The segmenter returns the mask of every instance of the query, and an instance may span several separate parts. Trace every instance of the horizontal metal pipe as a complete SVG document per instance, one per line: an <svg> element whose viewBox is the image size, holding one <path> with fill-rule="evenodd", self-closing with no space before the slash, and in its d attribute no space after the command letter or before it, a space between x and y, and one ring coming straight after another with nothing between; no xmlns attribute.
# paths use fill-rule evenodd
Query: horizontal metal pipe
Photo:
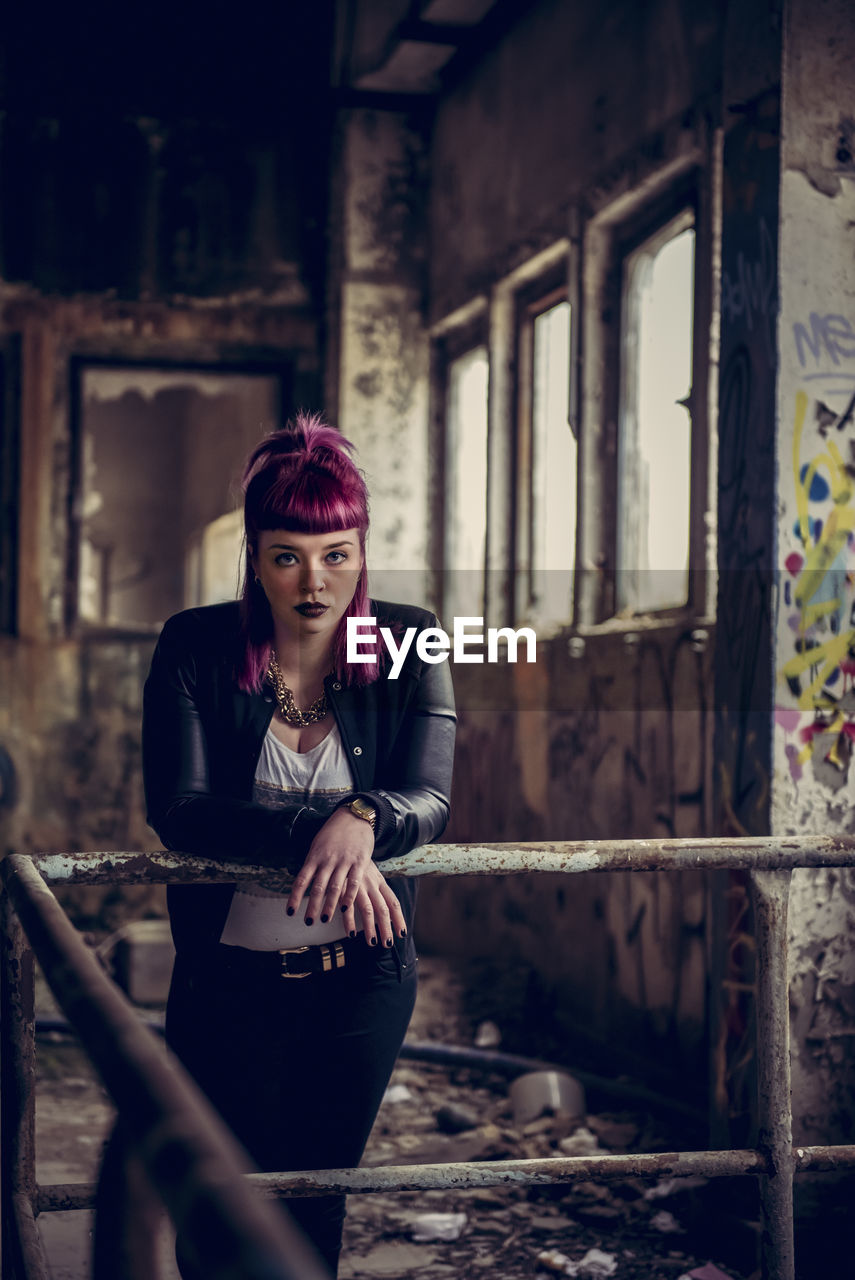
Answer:
<svg viewBox="0 0 855 1280"><path fill-rule="evenodd" d="M596 1179L611 1180L633 1177L659 1178L702 1175L707 1177L759 1175L765 1167L763 1155L751 1150L658 1153L531 1159L368 1168L251 1175L250 1181L271 1196L315 1196L335 1192L368 1194L389 1192L490 1187L518 1187L550 1185Z"/></svg>
<svg viewBox="0 0 855 1280"><path fill-rule="evenodd" d="M848 1145L800 1147L795 1149L793 1153L794 1167L796 1174L803 1171L833 1171L841 1169L855 1169L855 1144Z"/></svg>
<svg viewBox="0 0 855 1280"><path fill-rule="evenodd" d="M488 1161L252 1174L246 1180L270 1197L294 1196L309 1197L335 1193L368 1194L437 1189L546 1185L598 1178L708 1176L757 1176L764 1168L764 1158L754 1150L660 1153ZM39 1186L37 1198L38 1211L87 1209L93 1206L96 1192L95 1184L59 1184Z"/></svg>
<svg viewBox="0 0 855 1280"><path fill-rule="evenodd" d="M50 987L111 1094L149 1177L185 1237L200 1272L213 1280L233 1280L235 1274L253 1280L328 1280L328 1272L288 1218L271 1212L246 1185L247 1162L236 1142L192 1081L147 1028L83 942L28 857L9 855L0 864L0 874Z"/></svg>
<svg viewBox="0 0 855 1280"><path fill-rule="evenodd" d="M492 1072L512 1077L532 1071L556 1071L569 1073L587 1090L598 1091L612 1097L681 1116L685 1120L696 1123L704 1119L698 1109L644 1087L609 1078L579 1069L572 1065L550 1062L495 1050L407 1039L402 1046L398 1057L405 1059Z"/></svg>
<svg viewBox="0 0 855 1280"><path fill-rule="evenodd" d="M728 839L629 840L429 845L382 863L384 873L410 876L489 875L535 873L574 874L585 872L719 870L789 870L799 867L855 865L855 837L814 836L810 837L751 837ZM272 882L290 883L291 877L268 867L216 861L180 852L108 852L35 853L31 858L49 884L65 884L238 881L256 879L261 873Z"/></svg>
<svg viewBox="0 0 855 1280"><path fill-rule="evenodd" d="M541 1185L547 1182L585 1180L589 1178L700 1176L706 1177L759 1175L765 1168L762 1154L748 1149L722 1152L694 1152L572 1157L557 1159L483 1162L442 1165L397 1166L351 1170L313 1171L309 1173L250 1175L249 1180L260 1185L269 1196L284 1194L292 1178L311 1181L312 1194L344 1189L350 1195L469 1186ZM95 1183L45 1184L37 1188L36 1204L38 1213L56 1210L85 1210L93 1207L96 1193ZM855 1145L798 1148L793 1155L795 1172L855 1169Z"/></svg>

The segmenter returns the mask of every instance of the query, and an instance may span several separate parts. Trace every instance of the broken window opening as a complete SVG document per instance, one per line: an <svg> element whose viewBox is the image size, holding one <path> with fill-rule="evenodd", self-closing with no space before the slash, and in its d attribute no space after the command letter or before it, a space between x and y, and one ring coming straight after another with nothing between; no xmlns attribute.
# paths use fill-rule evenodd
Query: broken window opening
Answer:
<svg viewBox="0 0 855 1280"><path fill-rule="evenodd" d="M618 459L616 608L619 614L663 611L687 606L689 599L689 563L692 443L691 389L692 385L695 239L693 210L685 209L624 256L622 268L623 309Z"/></svg>
<svg viewBox="0 0 855 1280"><path fill-rule="evenodd" d="M242 531L240 473L245 456L264 435L279 425L285 390L282 370L156 367L80 361L76 370L77 482L72 511L74 529L69 621L117 628L154 629L179 609L236 598L239 588Z"/></svg>

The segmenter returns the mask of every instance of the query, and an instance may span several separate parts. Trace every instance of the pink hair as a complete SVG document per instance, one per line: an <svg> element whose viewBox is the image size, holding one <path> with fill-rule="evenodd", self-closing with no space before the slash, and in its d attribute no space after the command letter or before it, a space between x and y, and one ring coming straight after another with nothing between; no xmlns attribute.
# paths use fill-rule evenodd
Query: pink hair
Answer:
<svg viewBox="0 0 855 1280"><path fill-rule="evenodd" d="M249 457L243 477L246 546L241 608L245 644L238 675L238 685L244 692L258 692L262 687L270 658L273 630L272 618L265 594L255 581L252 563L260 532L277 529L314 534L357 528L363 553L369 522L367 489L362 475L352 460L353 445L316 415L298 413L292 423L266 437ZM347 685L363 686L379 678L378 663L350 664L346 662L346 619L368 615L367 569L364 562L353 598L339 624L333 642L333 666L337 679Z"/></svg>

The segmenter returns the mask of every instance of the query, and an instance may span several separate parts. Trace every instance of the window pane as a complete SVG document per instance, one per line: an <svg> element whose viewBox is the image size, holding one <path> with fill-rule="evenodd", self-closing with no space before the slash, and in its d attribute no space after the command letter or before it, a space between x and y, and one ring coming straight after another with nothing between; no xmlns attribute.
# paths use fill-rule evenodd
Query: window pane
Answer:
<svg viewBox="0 0 855 1280"><path fill-rule="evenodd" d="M688 575L691 445L691 418L685 402L691 390L694 263L695 235L687 212L635 251L625 262L622 398L618 509L618 608L648 611L680 606L688 601Z"/></svg>
<svg viewBox="0 0 855 1280"><path fill-rule="evenodd" d="M542 624L560 625L572 621L576 534L577 444L569 425L570 303L563 301L535 317L533 341L532 466L533 543L532 550L532 612L534 620Z"/></svg>
<svg viewBox="0 0 855 1280"><path fill-rule="evenodd" d="M277 425L279 414L279 377L250 374L100 366L85 368L81 379L82 469L78 506L81 516L78 610L81 620L110 625L155 625L183 607L235 597L238 585L240 538L239 518L234 514L240 504L239 481L243 459L263 435Z"/></svg>
<svg viewBox="0 0 855 1280"><path fill-rule="evenodd" d="M480 345L451 362L448 371L446 412L447 434L446 440L447 522L445 567L447 572L446 610L451 614L483 615L487 522L488 359L486 348Z"/></svg>

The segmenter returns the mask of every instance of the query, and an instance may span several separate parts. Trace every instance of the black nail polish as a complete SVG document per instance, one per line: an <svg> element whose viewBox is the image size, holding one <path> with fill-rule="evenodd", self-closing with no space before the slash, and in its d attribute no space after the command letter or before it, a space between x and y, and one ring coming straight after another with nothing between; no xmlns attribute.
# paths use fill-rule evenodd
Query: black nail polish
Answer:
<svg viewBox="0 0 855 1280"><path fill-rule="evenodd" d="M341 912L344 913L347 909L346 905L342 904L340 907Z"/></svg>
<svg viewBox="0 0 855 1280"><path fill-rule="evenodd" d="M385 944L387 948L391 948L393 945L393 940L392 938L388 938Z"/></svg>
<svg viewBox="0 0 855 1280"><path fill-rule="evenodd" d="M313 918L311 917L306 917L305 920L305 924L310 927L313 923Z"/></svg>
<svg viewBox="0 0 855 1280"><path fill-rule="evenodd" d="M294 915L295 911L294 907L287 907L286 912L289 917Z"/></svg>
<svg viewBox="0 0 855 1280"><path fill-rule="evenodd" d="M351 930L349 934L350 939L355 939L357 935L355 930Z"/></svg>
<svg viewBox="0 0 855 1280"><path fill-rule="evenodd" d="M376 937L372 937L370 940L370 945L372 946L376 946L378 941Z"/></svg>
<svg viewBox="0 0 855 1280"><path fill-rule="evenodd" d="M399 933L399 936L401 939L406 938L407 934L406 928L402 928Z"/></svg>
<svg viewBox="0 0 855 1280"><path fill-rule="evenodd" d="M321 922L325 924L329 921L329 915L325 913L326 914L322 914L321 918Z"/></svg>

